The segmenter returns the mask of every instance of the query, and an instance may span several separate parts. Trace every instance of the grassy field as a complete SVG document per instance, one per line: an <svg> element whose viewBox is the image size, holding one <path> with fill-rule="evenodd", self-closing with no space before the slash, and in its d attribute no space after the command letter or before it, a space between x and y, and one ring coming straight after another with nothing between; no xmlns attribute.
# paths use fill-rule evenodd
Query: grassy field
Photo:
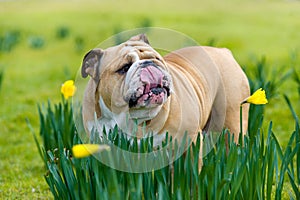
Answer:
<svg viewBox="0 0 300 200"><path fill-rule="evenodd" d="M103 40L120 31L145 26L153 26L173 29L194 38L199 44L210 44L231 49L239 63L251 71L255 59L259 60L265 55L267 69L270 73L267 78L277 78L272 76L271 71L278 71L278 76L286 73L289 69L294 68L300 75L300 44L299 39L300 21L300 1L246 1L239 0L225 1L180 1L176 2L169 0L161 2L156 0L143 2L135 0L127 1L74 1L29 1L21 0L0 2L0 42L4 38L9 38L13 45L7 49L0 45L0 72L4 71L0 95L0 198L9 199L27 199L38 198L43 199L52 198L43 177L44 171L42 163L35 146L33 138L26 124L25 119L29 119L35 131L39 131L37 104L44 104L49 99L53 102L58 102L61 97L59 92L61 83L67 79L74 78L78 70L85 52L96 46ZM296 82L291 78L277 89L278 94L266 107L265 124L273 120L275 133L284 145L286 141L286 134L290 134L294 128L292 117L281 95L286 93L291 99L299 116L300 108Z"/></svg>

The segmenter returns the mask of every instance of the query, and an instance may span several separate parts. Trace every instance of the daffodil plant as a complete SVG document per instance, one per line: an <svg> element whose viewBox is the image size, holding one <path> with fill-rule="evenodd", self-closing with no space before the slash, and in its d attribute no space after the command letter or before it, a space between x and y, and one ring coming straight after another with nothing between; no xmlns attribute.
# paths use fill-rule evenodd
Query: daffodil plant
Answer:
<svg viewBox="0 0 300 200"><path fill-rule="evenodd" d="M240 132L242 136L243 131L242 126L242 105L246 103L254 104L258 105L262 105L268 103L268 99L267 101L265 90L264 90L261 88L259 88L259 89L255 91L252 95L248 97L243 101L241 102L240 107Z"/></svg>

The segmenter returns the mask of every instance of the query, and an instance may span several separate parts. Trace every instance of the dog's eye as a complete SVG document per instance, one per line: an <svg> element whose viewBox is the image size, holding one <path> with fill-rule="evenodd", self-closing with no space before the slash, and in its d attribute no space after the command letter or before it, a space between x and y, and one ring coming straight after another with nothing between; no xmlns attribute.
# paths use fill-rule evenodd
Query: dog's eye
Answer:
<svg viewBox="0 0 300 200"><path fill-rule="evenodd" d="M129 69L131 67L132 63L128 63L126 64L125 64L118 70L116 72L122 75L126 73Z"/></svg>

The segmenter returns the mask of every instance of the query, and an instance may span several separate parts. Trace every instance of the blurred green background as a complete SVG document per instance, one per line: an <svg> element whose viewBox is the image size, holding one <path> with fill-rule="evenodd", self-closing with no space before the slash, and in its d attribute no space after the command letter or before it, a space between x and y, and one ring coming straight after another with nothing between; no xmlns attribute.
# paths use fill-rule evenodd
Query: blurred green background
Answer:
<svg viewBox="0 0 300 200"><path fill-rule="evenodd" d="M114 0L88 0L84 1L74 0L60 1L56 0L35 1L34 0L0 1L0 75L0 121L0 198L39 198L43 199L52 198L43 177L44 173L43 166L25 119L28 118L35 131L39 131L37 104L46 104L48 99L55 103L61 100L60 87L66 79L74 79L86 52L95 47L104 40L113 35L122 31L142 27L159 27L172 29L183 33L193 38L201 45L210 45L229 48L233 53L238 62L251 73L257 63L265 59L266 79L275 79L293 69L299 74L300 70L300 20L300 2L283 0L261 0L247 1L239 0L223 1L219 0L207 1L192 0L180 1L168 0L164 1L154 0L149 1L133 0L126 1ZM284 146L288 135L294 130L294 121L282 96L285 93L291 100L298 114L300 109L299 102L298 86L292 77L278 86L275 96L266 107L265 120L265 128L269 121L273 120L275 133Z"/></svg>

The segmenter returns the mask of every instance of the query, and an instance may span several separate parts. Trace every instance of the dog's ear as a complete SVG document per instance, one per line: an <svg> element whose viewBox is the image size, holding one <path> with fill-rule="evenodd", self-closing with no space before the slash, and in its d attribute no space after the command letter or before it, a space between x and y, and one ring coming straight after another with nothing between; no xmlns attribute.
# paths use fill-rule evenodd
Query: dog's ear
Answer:
<svg viewBox="0 0 300 200"><path fill-rule="evenodd" d="M81 68L81 74L83 78L85 78L89 75L90 76L95 80L99 80L99 75L100 61L103 54L103 50L97 48L88 52L84 57Z"/></svg>
<svg viewBox="0 0 300 200"><path fill-rule="evenodd" d="M150 44L148 39L146 35L147 34L141 34L134 36L129 39L132 41L142 41L148 44Z"/></svg>

